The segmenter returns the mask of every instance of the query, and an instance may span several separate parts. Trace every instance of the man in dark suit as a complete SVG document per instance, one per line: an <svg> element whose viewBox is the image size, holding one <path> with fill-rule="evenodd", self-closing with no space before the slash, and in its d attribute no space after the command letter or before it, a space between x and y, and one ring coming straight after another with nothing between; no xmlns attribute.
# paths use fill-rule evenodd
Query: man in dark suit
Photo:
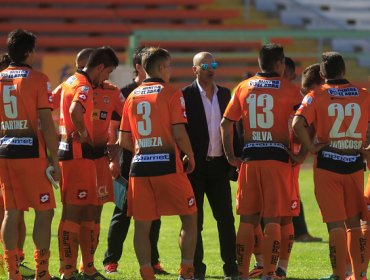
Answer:
<svg viewBox="0 0 370 280"><path fill-rule="evenodd" d="M221 257L224 263L223 267L225 279L237 279L236 250L235 246L236 240L229 179L230 166L225 158L222 146L220 127L220 123L225 109L231 97L230 90L226 88L216 85L214 78L218 65L211 53L206 52L202 52L195 55L193 61L193 71L196 76L196 80L190 85L183 89L183 93L185 101L188 121L187 130L194 153L196 165L194 172L188 175L193 188L198 208L198 231L196 251L194 259L195 279L205 279L206 266L203 262L203 243L201 234L203 227L203 222L204 218L203 213L204 195L206 195L217 223L221 253Z"/></svg>

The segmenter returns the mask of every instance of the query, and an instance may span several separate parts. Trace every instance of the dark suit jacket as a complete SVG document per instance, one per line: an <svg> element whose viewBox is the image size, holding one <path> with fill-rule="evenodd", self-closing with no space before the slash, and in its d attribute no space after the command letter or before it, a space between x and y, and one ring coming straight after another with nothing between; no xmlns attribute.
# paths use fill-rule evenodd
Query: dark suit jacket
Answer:
<svg viewBox="0 0 370 280"><path fill-rule="evenodd" d="M188 122L186 129L188 133L194 154L195 158L196 167L194 173L202 172L201 171L205 166L209 143L209 137L208 130L207 121L203 104L198 86L195 80L192 84L182 89L185 101L186 107L186 111ZM220 108L221 118L231 98L231 94L229 89L222 87L217 85L218 89L217 96ZM234 134L234 142L237 141L237 136L236 138Z"/></svg>

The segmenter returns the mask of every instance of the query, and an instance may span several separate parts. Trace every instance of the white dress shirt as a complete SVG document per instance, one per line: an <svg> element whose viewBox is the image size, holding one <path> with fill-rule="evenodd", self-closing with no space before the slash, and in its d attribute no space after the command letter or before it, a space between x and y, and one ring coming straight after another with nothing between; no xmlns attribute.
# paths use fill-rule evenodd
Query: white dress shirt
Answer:
<svg viewBox="0 0 370 280"><path fill-rule="evenodd" d="M221 119L221 114L218 100L217 96L218 88L215 84L214 87L214 91L213 96L211 101L206 95L206 93L197 80L198 89L199 89L206 117L208 129L209 139L209 143L207 156L214 157L222 156L223 154L221 135L220 127Z"/></svg>

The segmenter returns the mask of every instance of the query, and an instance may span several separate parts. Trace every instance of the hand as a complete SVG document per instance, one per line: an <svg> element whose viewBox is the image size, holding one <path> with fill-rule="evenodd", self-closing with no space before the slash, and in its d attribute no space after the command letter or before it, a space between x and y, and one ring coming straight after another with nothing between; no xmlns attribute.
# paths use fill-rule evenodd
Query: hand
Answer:
<svg viewBox="0 0 370 280"><path fill-rule="evenodd" d="M227 159L230 165L231 165L237 168L237 172L239 170L241 165L243 161L242 162L241 158L233 156L231 157L227 157Z"/></svg>
<svg viewBox="0 0 370 280"><path fill-rule="evenodd" d="M59 182L61 179L61 170L58 162L57 162L53 164L52 165L54 169L54 170L50 172L50 173L55 181Z"/></svg>
<svg viewBox="0 0 370 280"><path fill-rule="evenodd" d="M117 157L118 157L119 151L120 153L121 147L117 144L109 144L107 145L108 155L111 161Z"/></svg>
<svg viewBox="0 0 370 280"><path fill-rule="evenodd" d="M120 175L120 167L118 159L119 158L115 159L109 163L109 167L112 174L112 177L115 179L119 177Z"/></svg>
<svg viewBox="0 0 370 280"><path fill-rule="evenodd" d="M90 137L87 133L85 135L80 133L77 131L73 131L71 134L71 135L73 139L74 140L80 143L86 143L92 146L92 141Z"/></svg>
<svg viewBox="0 0 370 280"><path fill-rule="evenodd" d="M194 171L195 167L195 163L194 156L189 156L185 155L183 158L183 164L185 168L185 172L188 174L192 173Z"/></svg>
<svg viewBox="0 0 370 280"><path fill-rule="evenodd" d="M287 149L287 152L291 158L293 162L293 164L291 165L295 166L295 165L303 163L306 157L306 154L304 154L300 152L298 154L294 154L290 149Z"/></svg>

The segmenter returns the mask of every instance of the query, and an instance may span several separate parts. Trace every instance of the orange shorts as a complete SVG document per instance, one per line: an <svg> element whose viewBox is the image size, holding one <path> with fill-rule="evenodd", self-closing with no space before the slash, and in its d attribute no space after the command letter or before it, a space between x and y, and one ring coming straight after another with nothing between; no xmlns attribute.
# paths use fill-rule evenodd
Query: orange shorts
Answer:
<svg viewBox="0 0 370 280"><path fill-rule="evenodd" d="M260 161L254 161L244 162L240 169L238 180L238 187L236 201L237 214L242 215L250 215L259 213L261 217L273 217L292 216L296 207L298 207L298 199L292 200L292 171L291 164L273 160L262 160Z"/></svg>
<svg viewBox="0 0 370 280"><path fill-rule="evenodd" d="M297 202L297 206L293 205L292 206L292 216L299 216L300 210L300 200L299 183L299 179L300 165L298 164L294 166L292 166L292 182L291 197L292 203Z"/></svg>
<svg viewBox="0 0 370 280"><path fill-rule="evenodd" d="M361 219L367 219L367 209L363 191L364 175L363 170L358 171L351 174L341 174L314 167L314 173L315 195L323 217L323 222L331 222L342 221L360 214Z"/></svg>
<svg viewBox="0 0 370 280"><path fill-rule="evenodd" d="M176 173L167 175L148 177L129 177L128 204L128 216L133 216L135 220L140 220L147 221L159 219L163 215L188 215L196 213L197 209L194 194L190 183L185 173Z"/></svg>
<svg viewBox="0 0 370 280"><path fill-rule="evenodd" d="M61 161L60 164L62 172L61 189L61 199L64 204L76 205L80 206L87 205L97 205L97 178L95 164L93 160L85 159L72 159L74 160Z"/></svg>
<svg viewBox="0 0 370 280"><path fill-rule="evenodd" d="M107 158L108 157L102 157L94 160L97 173L97 200L98 198L97 204L101 206L108 202L114 202L114 192L113 185L112 174L109 168L109 162Z"/></svg>
<svg viewBox="0 0 370 280"><path fill-rule="evenodd" d="M45 171L48 166L48 160L45 158L32 158L28 159L0 159L0 182L2 194L2 198L5 210L9 210L13 209L26 211L30 208L34 208L36 210L49 210L56 207L53 189L50 182L48 180Z"/></svg>

